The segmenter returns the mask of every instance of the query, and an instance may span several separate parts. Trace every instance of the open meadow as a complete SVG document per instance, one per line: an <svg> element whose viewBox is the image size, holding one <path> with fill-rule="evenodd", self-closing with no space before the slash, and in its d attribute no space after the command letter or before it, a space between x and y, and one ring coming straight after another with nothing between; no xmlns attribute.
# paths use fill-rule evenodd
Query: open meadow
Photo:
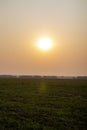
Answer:
<svg viewBox="0 0 87 130"><path fill-rule="evenodd" d="M87 130L87 80L75 79L66 79L68 80L60 79L24 79L17 78L13 79L0 79L0 130Z"/></svg>

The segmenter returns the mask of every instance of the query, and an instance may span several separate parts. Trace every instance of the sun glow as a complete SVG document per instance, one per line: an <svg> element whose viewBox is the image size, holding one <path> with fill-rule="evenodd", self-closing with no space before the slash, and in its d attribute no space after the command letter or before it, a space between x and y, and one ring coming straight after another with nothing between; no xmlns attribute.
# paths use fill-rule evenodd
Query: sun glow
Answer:
<svg viewBox="0 0 87 130"><path fill-rule="evenodd" d="M45 38L41 38L37 43L37 45L40 49L46 51L44 50L48 50L52 48L52 42L49 38L43 37Z"/></svg>

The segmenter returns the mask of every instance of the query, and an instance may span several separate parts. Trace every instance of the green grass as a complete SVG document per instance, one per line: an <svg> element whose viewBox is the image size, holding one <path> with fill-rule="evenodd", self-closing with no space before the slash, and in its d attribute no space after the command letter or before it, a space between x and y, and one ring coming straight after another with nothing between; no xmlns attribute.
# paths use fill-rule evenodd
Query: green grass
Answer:
<svg viewBox="0 0 87 130"><path fill-rule="evenodd" d="M52 79L54 80L42 79L0 79L0 130L86 130L87 128L87 80L75 80L77 79L71 80L60 80Z"/></svg>

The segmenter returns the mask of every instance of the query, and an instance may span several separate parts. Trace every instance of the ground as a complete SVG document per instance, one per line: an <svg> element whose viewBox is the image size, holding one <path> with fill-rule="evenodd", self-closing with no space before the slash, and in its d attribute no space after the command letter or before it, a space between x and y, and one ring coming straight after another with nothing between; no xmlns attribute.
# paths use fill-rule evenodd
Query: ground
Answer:
<svg viewBox="0 0 87 130"><path fill-rule="evenodd" d="M54 79L0 79L0 130L86 130L87 128L87 80L76 79L68 80L60 79L62 80Z"/></svg>

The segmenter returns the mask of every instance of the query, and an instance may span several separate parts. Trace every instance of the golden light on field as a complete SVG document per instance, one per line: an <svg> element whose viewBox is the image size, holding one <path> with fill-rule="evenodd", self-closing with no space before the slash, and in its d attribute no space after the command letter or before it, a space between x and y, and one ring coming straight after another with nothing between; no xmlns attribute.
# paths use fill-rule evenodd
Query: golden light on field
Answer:
<svg viewBox="0 0 87 130"><path fill-rule="evenodd" d="M45 37L41 38L40 40L38 40L37 44L38 48L40 48L42 50L46 51L52 48L53 44L51 40L51 39Z"/></svg>

